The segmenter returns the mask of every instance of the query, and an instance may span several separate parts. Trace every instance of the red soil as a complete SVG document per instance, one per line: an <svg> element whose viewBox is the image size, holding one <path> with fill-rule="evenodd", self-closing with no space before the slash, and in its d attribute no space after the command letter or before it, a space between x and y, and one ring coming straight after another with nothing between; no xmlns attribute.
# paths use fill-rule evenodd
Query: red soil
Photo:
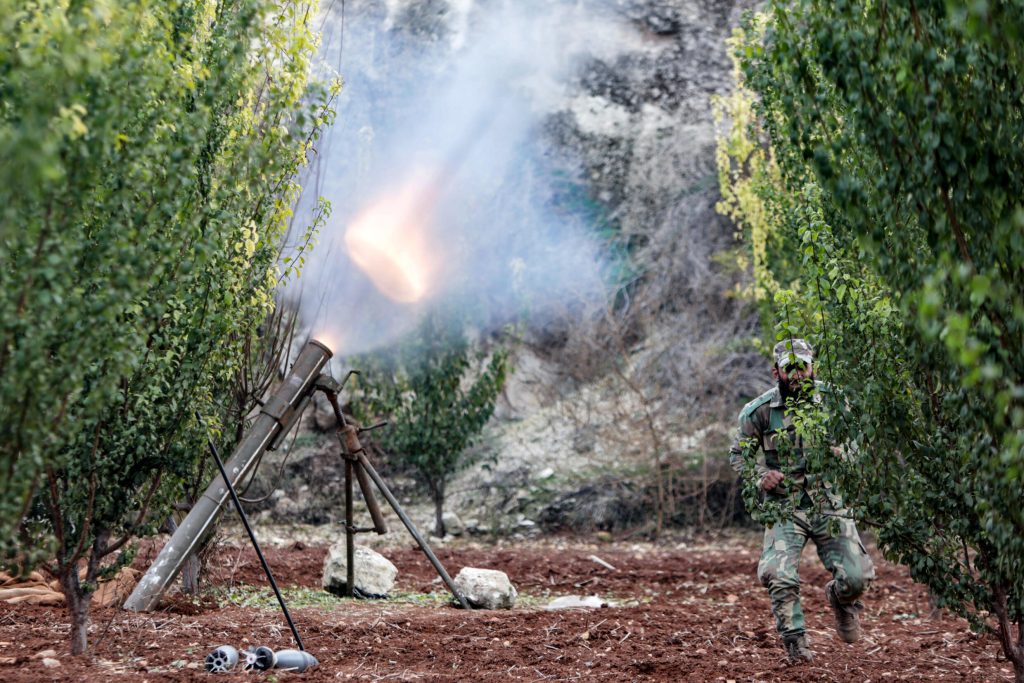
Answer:
<svg viewBox="0 0 1024 683"><path fill-rule="evenodd" d="M381 601L324 600L325 604L289 606L307 649L319 659L320 667L304 674L239 671L218 675L215 680L296 680L563 681L866 681L927 680L985 681L1012 680L1012 671L992 637L972 634L964 621L947 615L928 620L927 592L909 579L907 572L876 557L878 577L865 599L864 639L850 646L836 638L823 589L828 577L810 550L804 557L804 606L816 659L813 663L789 666L773 629L767 595L754 576L760 540L752 536L690 545L586 545L568 540L489 546L466 544L434 549L453 577L463 565L504 570L520 591L521 605L510 611L465 611L435 603L420 605L411 600ZM240 606L229 588L247 585L267 586L251 547L222 547L211 567L208 596L197 604L175 597L154 613L137 614L111 609L95 610L89 636L91 652L79 658L67 655L68 619L61 608L0 605L0 680L11 682L54 680L81 683L112 680L155 681L210 680L202 665L205 655L217 645L294 647L285 619L277 609ZM279 585L318 588L325 547L299 544L265 550ZM426 557L410 545L382 551L400 570L397 592L443 592ZM587 610L546 611L543 607L553 596L597 594L618 606ZM53 649L60 666L46 669L38 652ZM154 552L151 545L136 562L143 567ZM593 555L616 567L613 571L589 558Z"/></svg>

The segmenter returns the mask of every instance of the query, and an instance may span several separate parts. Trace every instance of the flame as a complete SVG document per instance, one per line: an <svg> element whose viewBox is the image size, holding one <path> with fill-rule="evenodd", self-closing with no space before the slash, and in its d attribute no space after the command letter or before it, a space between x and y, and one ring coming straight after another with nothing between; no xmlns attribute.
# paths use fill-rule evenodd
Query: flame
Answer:
<svg viewBox="0 0 1024 683"><path fill-rule="evenodd" d="M359 213L347 229L344 239L350 256L383 294L398 302L411 303L421 300L431 291L440 263L440 256L429 240L430 218L437 200L437 181L431 174L421 173L413 176L395 193L382 196Z"/></svg>
<svg viewBox="0 0 1024 683"><path fill-rule="evenodd" d="M312 335L312 339L322 344L332 351L332 353L337 353L340 349L341 340L339 335L332 331L327 329L321 329Z"/></svg>

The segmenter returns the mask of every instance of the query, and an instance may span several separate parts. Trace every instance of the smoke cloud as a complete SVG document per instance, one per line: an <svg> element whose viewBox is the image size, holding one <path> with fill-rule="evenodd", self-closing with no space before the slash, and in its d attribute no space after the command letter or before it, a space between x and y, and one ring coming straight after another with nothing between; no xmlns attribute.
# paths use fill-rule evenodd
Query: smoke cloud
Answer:
<svg viewBox="0 0 1024 683"><path fill-rule="evenodd" d="M544 140L543 127L551 113L562 107L576 66L588 55L608 59L630 41L630 27L579 2L436 0L413 2L348 1L343 18L336 2L327 19L321 59L345 79L334 126L326 133L304 195L304 203L321 194L332 202L332 214L300 276L289 288L311 332L344 355L369 351L393 343L434 308L456 313L462 323L485 331L519 319L536 326L575 303L600 300L605 294L605 257L575 165ZM380 238L384 250L415 261L422 256L423 295L415 301L395 301L384 294L353 260L351 226L362 219L366 234ZM366 217L374 212L398 212L401 230L379 227ZM409 223L417 234L403 232Z"/></svg>

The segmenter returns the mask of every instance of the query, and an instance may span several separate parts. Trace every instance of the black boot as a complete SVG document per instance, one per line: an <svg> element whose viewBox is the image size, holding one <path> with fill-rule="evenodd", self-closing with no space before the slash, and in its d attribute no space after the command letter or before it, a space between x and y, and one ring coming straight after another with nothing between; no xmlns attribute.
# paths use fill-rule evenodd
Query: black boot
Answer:
<svg viewBox="0 0 1024 683"><path fill-rule="evenodd" d="M795 663L808 662L812 661L814 656L808 645L807 639L804 634L798 634L784 637L783 642L791 663Z"/></svg>
<svg viewBox="0 0 1024 683"><path fill-rule="evenodd" d="M849 604L841 604L835 592L835 581L830 581L826 587L826 594L835 616L835 624L838 635L845 643L853 643L859 640L861 635L861 630L859 622L859 611L864 608L861 603L856 601Z"/></svg>

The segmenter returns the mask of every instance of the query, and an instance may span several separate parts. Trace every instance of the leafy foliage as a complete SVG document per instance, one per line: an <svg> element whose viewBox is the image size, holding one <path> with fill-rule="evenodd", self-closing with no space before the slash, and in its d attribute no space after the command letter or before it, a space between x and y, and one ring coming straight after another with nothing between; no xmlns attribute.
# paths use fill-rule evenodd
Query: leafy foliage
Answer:
<svg viewBox="0 0 1024 683"><path fill-rule="evenodd" d="M279 277L278 250L298 188L294 177L329 112L332 89L306 86L309 62L317 43L309 24L316 7L300 2L182 0L127 3L0 0L0 166L0 285L0 525L6 558L32 563L54 552L67 592L85 597L103 556L123 546L131 535L147 528L146 510L160 510L181 494L183 482L201 455L204 436L191 416L196 409L217 421L229 408L219 403L237 373L242 341L268 314ZM89 560L85 587L78 585L77 563L85 555ZM72 637L73 649L84 649L84 630ZM40 504L25 520L34 499Z"/></svg>
<svg viewBox="0 0 1024 683"><path fill-rule="evenodd" d="M435 506L435 534L442 537L445 531L442 517L447 483L451 476L473 462L466 452L492 415L497 397L504 386L507 370L507 353L501 349L491 353L489 358L474 353L462 333L445 332L438 317L430 317L418 333L402 347L374 361L367 359L370 368L363 383L364 399L355 403L360 419L388 419L389 425L375 434L382 448L413 468L430 492Z"/></svg>
<svg viewBox="0 0 1024 683"><path fill-rule="evenodd" d="M763 263L798 261L798 283L773 299L773 314L779 339L796 333L816 340L824 376L846 390L832 402L827 430L846 445L846 458L820 458L858 517L877 525L879 544L887 554L907 564L915 578L928 584L941 603L997 632L1020 681L1024 679L1024 512L1019 503L1024 467L1024 365L1021 353L1024 324L1024 169L1024 101L1020 100L1024 6L1018 3L877 2L772 2L762 25L753 20L737 53L744 66L745 83L759 96L759 119L782 170L781 179L752 177L757 195L769 208L777 238Z"/></svg>

